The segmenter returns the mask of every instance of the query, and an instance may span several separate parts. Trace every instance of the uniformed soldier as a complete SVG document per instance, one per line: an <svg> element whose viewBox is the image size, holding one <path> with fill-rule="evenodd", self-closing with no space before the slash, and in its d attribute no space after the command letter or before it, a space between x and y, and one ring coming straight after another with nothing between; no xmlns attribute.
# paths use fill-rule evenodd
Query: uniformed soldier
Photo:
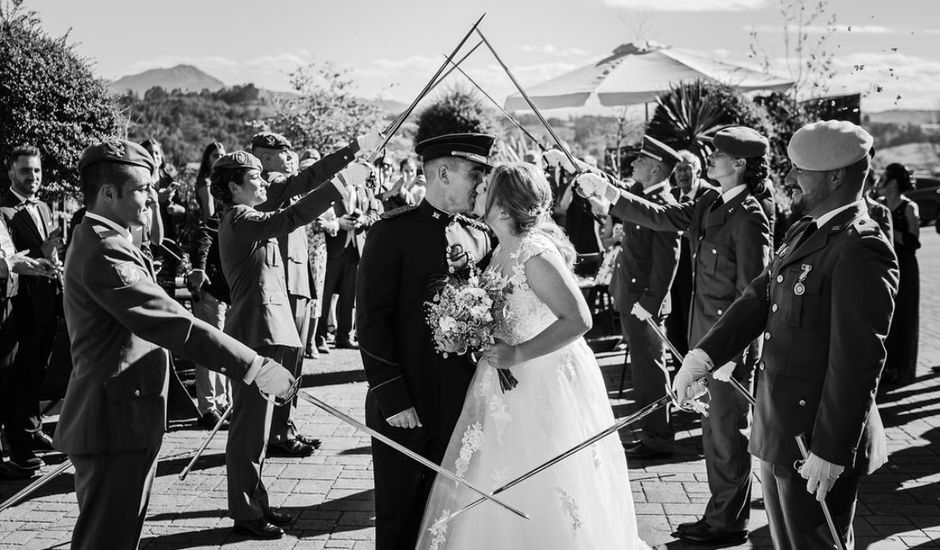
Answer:
<svg viewBox="0 0 940 550"><path fill-rule="evenodd" d="M156 282L153 266L132 241L130 228L143 226L149 217L154 160L139 144L111 138L86 149L78 165L87 213L74 235L66 257L64 292L65 316L71 338L73 367L55 436L56 448L69 455L75 469L75 487L80 511L71 540L75 550L130 549L137 548L166 421L169 350L246 383L252 383L272 395L284 395L294 380L285 368L194 317L168 295Z"/></svg>
<svg viewBox="0 0 940 550"><path fill-rule="evenodd" d="M639 224L657 231L686 231L691 244L693 293L687 341L698 342L754 278L761 274L769 262L771 245L771 228L759 201L769 168L767 156L768 140L750 127L731 127L718 132L713 139L714 151L707 157L708 178L721 184L720 191L708 191L697 201L663 206L621 190L594 174L582 175L576 184L593 193L592 200L629 224ZM740 541L746 538L750 507L751 464L748 452L749 404L729 383L710 384L711 400L708 415L702 417L703 447L711 495L701 521L679 524L678 537L690 542L716 544ZM726 380L733 376L749 388L760 349L760 340L716 371L714 377Z"/></svg>
<svg viewBox="0 0 940 550"><path fill-rule="evenodd" d="M474 262L482 259L490 247L484 228L458 213L472 211L476 193L490 167L488 158L494 137L480 134L452 134L429 139L418 144L414 151L423 157L428 192L421 204L391 211L374 224L365 243L358 274L357 295L357 323L361 354L370 388L366 398L366 422L370 426L434 462L440 462L460 413L476 365L465 355L440 356L435 350L424 307L431 283L449 271L448 252ZM413 550L434 473L373 439L377 550Z"/></svg>
<svg viewBox="0 0 940 550"><path fill-rule="evenodd" d="M291 144L284 136L271 132L261 132L251 138L251 151L260 161L263 167L261 177L269 183L266 200L257 206L258 211L269 212L288 207L301 195L309 192L328 181L353 160L359 151L369 152L380 144L380 135L375 133L360 136L345 147L325 156L297 174L291 167L293 160ZM279 236L277 240L283 264L290 304L297 332L304 342L309 328L312 272L310 267L306 231L300 227L290 233ZM308 456L320 442L295 432L290 419L291 412L296 405L296 400L293 405L277 408L271 427L269 453L285 456ZM299 376L302 368L303 356L301 347L294 359L287 362L295 376Z"/></svg>
<svg viewBox="0 0 940 550"><path fill-rule="evenodd" d="M624 223L619 280L612 282L614 303L626 332L630 347L629 357L638 406L644 407L665 395L665 367L664 344L648 322L649 318L660 325L671 310L669 291L676 271L679 255L680 238L676 229L651 229L638 222ZM681 158L675 150L650 136L644 136L641 149L633 165L633 178L635 182L629 190L634 197L643 197L651 203L662 206L678 204L670 192L669 178ZM650 458L672 456L674 440L674 433L666 408L642 419L640 440L626 445L627 456L635 458ZM593 196L592 182L608 184L598 176L592 175L581 183L581 194ZM617 189L611 184L612 193Z"/></svg>
<svg viewBox="0 0 940 550"><path fill-rule="evenodd" d="M873 471L886 461L886 439L874 398L885 357L884 342L891 320L898 283L897 258L877 225L869 216L861 191L870 165L871 136L860 127L845 121L822 121L804 126L792 136L787 150L793 167L784 182L795 212L806 216L791 227L767 270L751 284L688 355L673 384L682 402L701 391L701 377L733 358L759 336L765 343L757 374L756 404L749 451L760 459L764 500L775 549L828 548L833 544L820 504L814 501L826 499L836 525L849 548L853 547L852 524L860 476ZM803 433L810 453L803 463L795 437Z"/></svg>
<svg viewBox="0 0 940 550"><path fill-rule="evenodd" d="M267 200L267 182L261 177L262 165L256 157L243 150L222 156L213 166L211 176L211 193L222 203L223 209L218 231L219 251L224 277L230 288L231 305L225 320L225 332L262 354L289 364L302 346L294 321L285 278L284 265L277 239L311 222L336 200L341 200L349 191L337 178L322 184L289 207L271 212L260 212L254 208ZM259 538L279 538L284 534L280 527L292 521L291 515L271 509L261 477L262 454L269 426L265 425L267 401L251 385L234 383L233 388L233 411L226 450L226 461L228 476L229 514L235 521L235 531ZM345 181L364 181L371 170L358 163L343 170Z"/></svg>

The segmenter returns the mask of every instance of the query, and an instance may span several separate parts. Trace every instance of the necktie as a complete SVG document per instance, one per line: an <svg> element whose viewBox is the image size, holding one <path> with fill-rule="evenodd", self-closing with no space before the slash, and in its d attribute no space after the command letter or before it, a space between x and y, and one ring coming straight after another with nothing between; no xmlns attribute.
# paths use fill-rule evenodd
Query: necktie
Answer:
<svg viewBox="0 0 940 550"><path fill-rule="evenodd" d="M808 238L817 228L817 224L810 218L803 229L800 231L799 236L794 244L792 248L795 249L805 242Z"/></svg>

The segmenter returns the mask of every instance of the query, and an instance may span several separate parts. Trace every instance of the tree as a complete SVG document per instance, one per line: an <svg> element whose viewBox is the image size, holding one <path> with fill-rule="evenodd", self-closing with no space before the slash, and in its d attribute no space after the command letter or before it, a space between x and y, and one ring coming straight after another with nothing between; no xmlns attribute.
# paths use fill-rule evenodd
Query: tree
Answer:
<svg viewBox="0 0 940 550"><path fill-rule="evenodd" d="M15 147L26 144L37 146L42 151L45 185L42 193L44 199L59 199L65 196L79 197L77 164L83 150L91 144L118 131L120 117L108 91L105 81L95 75L88 60L80 57L66 35L56 38L49 36L42 28L37 13L22 9L23 0L0 0L0 85L0 155L6 158Z"/></svg>
<svg viewBox="0 0 940 550"><path fill-rule="evenodd" d="M429 106L421 112L417 123L418 128L414 138L415 144L430 138L451 133L485 133L495 135L500 134L500 126L493 112L487 109L475 93L459 89L455 89L445 94L443 98Z"/></svg>
<svg viewBox="0 0 940 550"><path fill-rule="evenodd" d="M296 149L315 148L325 154L347 143L358 135L376 130L382 119L382 113L378 104L352 95L356 88L349 69L339 69L329 62L313 62L290 73L291 86L298 96L277 99L276 113L264 121L269 128L282 134L290 140Z"/></svg>

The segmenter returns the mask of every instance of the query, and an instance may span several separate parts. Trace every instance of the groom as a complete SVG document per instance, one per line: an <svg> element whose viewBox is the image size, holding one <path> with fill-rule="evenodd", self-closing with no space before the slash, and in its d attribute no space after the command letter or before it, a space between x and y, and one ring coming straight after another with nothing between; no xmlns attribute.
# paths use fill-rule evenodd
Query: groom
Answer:
<svg viewBox="0 0 940 550"><path fill-rule="evenodd" d="M370 388L366 398L366 424L437 464L441 462L476 367L466 355L451 355L446 359L436 352L427 322L424 303L429 297L429 286L448 272L450 262L448 250L456 248L455 238L462 241L461 249L477 248L469 261L479 261L490 246L486 234L478 225L458 213L472 211L476 192L490 168L488 157L495 137L481 134L450 134L422 141L414 149L423 159L428 191L421 204L390 211L372 227L361 256L357 286L357 326L361 355ZM413 549L435 473L380 442L373 439L377 550Z"/></svg>

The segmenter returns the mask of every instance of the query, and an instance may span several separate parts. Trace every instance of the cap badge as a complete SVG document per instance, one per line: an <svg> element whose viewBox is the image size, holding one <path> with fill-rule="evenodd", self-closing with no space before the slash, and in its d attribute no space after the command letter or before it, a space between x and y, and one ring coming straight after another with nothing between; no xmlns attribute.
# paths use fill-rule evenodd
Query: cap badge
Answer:
<svg viewBox="0 0 940 550"><path fill-rule="evenodd" d="M103 142L104 147L106 155L111 157L122 158L126 156L126 150L124 145L122 142L115 140L108 140Z"/></svg>

